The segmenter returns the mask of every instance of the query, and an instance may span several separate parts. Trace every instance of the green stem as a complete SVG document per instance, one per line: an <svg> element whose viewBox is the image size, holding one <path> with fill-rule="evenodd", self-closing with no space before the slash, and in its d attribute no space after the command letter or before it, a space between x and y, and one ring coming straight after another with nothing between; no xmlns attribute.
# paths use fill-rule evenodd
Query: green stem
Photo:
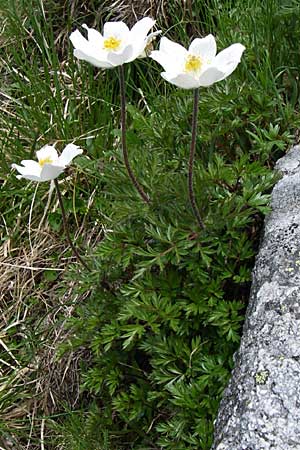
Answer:
<svg viewBox="0 0 300 450"><path fill-rule="evenodd" d="M91 271L91 270L88 265L87 265L79 254L76 248L71 239L67 222L65 210L62 197L57 179L54 179L54 183L56 190L62 214L63 222L66 235L69 244L75 256L82 265L89 271Z"/></svg>
<svg viewBox="0 0 300 450"><path fill-rule="evenodd" d="M122 64L119 68L120 86L121 108L121 139L123 156L125 165L129 176L135 188L136 188L144 202L148 204L150 200L148 196L144 191L134 174L132 170L129 162L128 153L126 142L126 104L125 91L124 68Z"/></svg>
<svg viewBox="0 0 300 450"><path fill-rule="evenodd" d="M195 216L197 220L198 224L201 229L206 228L203 222L198 208L196 203L194 191L193 186L193 174L194 162L196 146L197 130L198 116L199 90L200 89L195 89L194 92L193 113L192 122L192 135L191 140L189 160L188 171L188 189L190 202Z"/></svg>

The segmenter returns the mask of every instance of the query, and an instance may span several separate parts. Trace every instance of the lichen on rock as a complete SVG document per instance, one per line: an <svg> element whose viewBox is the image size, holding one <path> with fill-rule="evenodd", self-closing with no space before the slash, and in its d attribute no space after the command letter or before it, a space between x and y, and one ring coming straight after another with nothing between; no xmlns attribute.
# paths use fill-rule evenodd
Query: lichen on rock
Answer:
<svg viewBox="0 0 300 450"><path fill-rule="evenodd" d="M235 356L235 365L230 382L224 393L215 425L215 436L212 450L279 450L300 449L300 263L300 146L295 146L282 158L277 163L276 167L283 175L272 191L272 211L265 221L264 234L254 268L251 293L240 347Z"/></svg>

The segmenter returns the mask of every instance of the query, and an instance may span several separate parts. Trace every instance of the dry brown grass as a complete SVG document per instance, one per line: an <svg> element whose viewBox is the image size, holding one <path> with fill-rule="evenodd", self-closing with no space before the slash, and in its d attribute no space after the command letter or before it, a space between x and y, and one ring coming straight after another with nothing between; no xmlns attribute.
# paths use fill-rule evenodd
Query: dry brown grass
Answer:
<svg viewBox="0 0 300 450"><path fill-rule="evenodd" d="M97 12L93 9L94 2L74 0L71 3L70 13L72 18L75 18L79 15L83 14L88 15L96 12L96 17L104 19L108 16L112 17L116 20L125 20L129 25L133 24L136 20L148 15L156 19L159 18L168 22L168 6L170 2L163 0L143 0L145 1L137 0L112 0L114 1L105 0L97 4ZM185 9L191 6L191 2L183 0L173 0L173 4L178 2L178 8ZM61 3L65 11L70 7L63 0Z"/></svg>
<svg viewBox="0 0 300 450"><path fill-rule="evenodd" d="M62 342L66 342L69 332L65 326L67 320L71 317L78 302L84 302L89 296L88 290L83 296L74 295L75 281L63 281L65 272L71 263L78 264L69 253L64 241L51 231L46 221L38 224L33 220L30 231L30 243L28 237L28 228L21 229L18 221L15 226L22 235L23 244L14 249L12 239L7 239L0 249L0 411L1 421L5 424L6 436L4 441L0 441L0 448L7 449L43 449L43 442L49 432L46 420L40 418L60 412L63 403L71 409L78 406L80 390L80 360L88 364L89 356L85 350L72 351L58 359L58 350ZM85 243L97 243L103 234L96 227L86 236ZM84 220L78 230L80 234L84 233ZM47 273L55 274L53 278L47 277ZM35 440L39 441L38 445L33 444ZM58 208L56 202L52 208Z"/></svg>
<svg viewBox="0 0 300 450"><path fill-rule="evenodd" d="M192 0L172 0L171 2L166 0L111 0L104 0L98 3L92 2L88 0L83 1L75 0L71 1L71 4L65 0L55 1L55 6L58 18L56 34L57 38L56 42L65 47L68 43L66 29L67 17L74 24L83 22L83 20L91 26L96 28L102 25L106 20L124 20L130 27L138 20L145 16L149 16L156 20L161 28L167 29L173 24L174 18L174 10L178 12L183 20L190 21L193 15L192 10ZM53 7L52 2L45 3L46 15L48 8L53 14Z"/></svg>

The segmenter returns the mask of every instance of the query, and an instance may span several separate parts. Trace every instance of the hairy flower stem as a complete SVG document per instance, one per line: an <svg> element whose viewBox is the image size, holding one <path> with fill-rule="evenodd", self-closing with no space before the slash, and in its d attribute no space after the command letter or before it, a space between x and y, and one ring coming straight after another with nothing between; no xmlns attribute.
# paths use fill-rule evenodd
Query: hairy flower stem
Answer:
<svg viewBox="0 0 300 450"><path fill-rule="evenodd" d="M62 197L57 179L54 179L54 183L56 190L61 210L62 214L63 222L66 235L69 244L74 254L80 263L89 271L91 271L91 270L88 265L87 265L79 254L76 248L71 239L67 222L65 210Z"/></svg>
<svg viewBox="0 0 300 450"><path fill-rule="evenodd" d="M195 89L194 92L193 113L192 122L192 135L191 140L189 160L188 171L188 188L189 196L193 212L197 220L198 224L201 229L206 228L203 222L198 208L196 203L194 191L193 186L193 173L194 163L196 144L197 131L198 115L199 91L199 89Z"/></svg>
<svg viewBox="0 0 300 450"><path fill-rule="evenodd" d="M132 170L129 162L128 153L126 142L126 104L125 91L124 68L122 64L119 68L120 86L121 108L121 139L123 156L125 165L129 176L133 184L139 193L144 202L148 204L150 200L148 196L144 191L134 174Z"/></svg>

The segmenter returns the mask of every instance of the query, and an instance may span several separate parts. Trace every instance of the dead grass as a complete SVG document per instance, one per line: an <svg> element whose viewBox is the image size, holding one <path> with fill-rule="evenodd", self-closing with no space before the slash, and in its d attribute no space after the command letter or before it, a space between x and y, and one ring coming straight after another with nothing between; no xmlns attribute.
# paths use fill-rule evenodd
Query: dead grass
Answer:
<svg viewBox="0 0 300 450"><path fill-rule="evenodd" d="M32 223L30 233L30 244L28 238L28 230L24 229L22 235L24 245L14 249L11 238L7 240L0 249L0 382L0 423L5 430L5 441L0 443L4 449L41 449L49 431L46 418L61 411L63 404L74 410L78 405L80 390L80 361L89 362L89 355L84 349L69 353L58 359L58 350L61 343L67 341L69 332L64 325L73 312L76 304L85 301L89 295L89 291L80 296L74 294L75 281L63 282L64 274L71 262L76 263L73 257L67 257L65 242L53 234L46 221L42 226ZM98 242L102 234L96 227L86 238L86 242ZM84 233L83 227L79 227L79 232ZM39 445L33 444L38 440Z"/></svg>
<svg viewBox="0 0 300 450"><path fill-rule="evenodd" d="M161 28L167 29L172 26L174 19L174 11L179 11L182 20L191 21L193 16L192 9L192 0L172 0L172 2L165 0L107 0L94 4L94 2L87 0L83 1L75 0L68 2L63 0L54 2L59 19L55 27L56 39L56 43L61 49L65 49L69 46L68 35L68 30L66 29L67 17L73 25L85 22L92 27L101 27L104 22L108 20L124 20L128 26L132 26L135 22L145 16L149 16L156 20ZM45 15L47 16L47 10L51 11L51 15L53 15L53 2L44 2Z"/></svg>

